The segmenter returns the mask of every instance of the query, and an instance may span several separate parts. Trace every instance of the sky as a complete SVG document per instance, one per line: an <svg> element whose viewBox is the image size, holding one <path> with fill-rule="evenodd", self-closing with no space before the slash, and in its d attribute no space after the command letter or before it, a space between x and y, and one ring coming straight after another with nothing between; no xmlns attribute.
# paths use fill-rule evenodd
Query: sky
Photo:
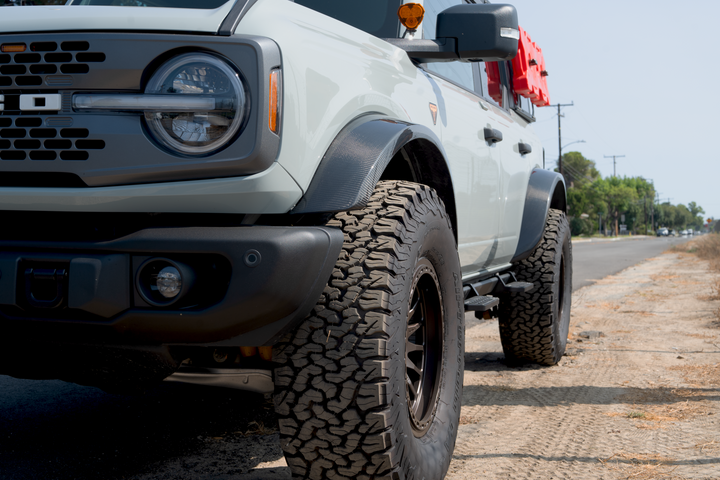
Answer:
<svg viewBox="0 0 720 480"><path fill-rule="evenodd" d="M613 174L613 159L604 156L625 155L617 160L617 176L639 176L653 180L662 202L669 200L674 204L696 202L705 209L706 217L720 218L720 102L715 95L720 79L720 47L720 0L694 0L687 3L663 0L609 0L599 1L577 0L496 0L492 3L511 3L517 8L520 25L542 49L548 72L548 85L551 104L575 104L561 110L563 152L578 151L595 162L603 178ZM557 107L536 108L535 129L545 147L547 168L556 166L558 155ZM587 142L567 145L579 139Z"/></svg>

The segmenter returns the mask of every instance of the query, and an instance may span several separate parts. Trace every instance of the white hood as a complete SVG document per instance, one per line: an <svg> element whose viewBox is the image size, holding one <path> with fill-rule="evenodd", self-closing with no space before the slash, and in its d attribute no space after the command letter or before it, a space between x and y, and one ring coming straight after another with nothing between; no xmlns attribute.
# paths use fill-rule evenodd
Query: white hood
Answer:
<svg viewBox="0 0 720 480"><path fill-rule="evenodd" d="M53 32L93 30L110 31L114 30L137 31L183 31L215 33L235 3L235 0L229 0L218 9L197 9L133 7L79 6L46 6L0 7L0 33Z"/></svg>

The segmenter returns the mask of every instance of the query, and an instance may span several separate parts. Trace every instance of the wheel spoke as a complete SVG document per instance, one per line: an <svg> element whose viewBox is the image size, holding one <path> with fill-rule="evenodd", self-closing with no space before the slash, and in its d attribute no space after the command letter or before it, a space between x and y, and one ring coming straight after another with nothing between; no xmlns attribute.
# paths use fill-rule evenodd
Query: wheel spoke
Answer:
<svg viewBox="0 0 720 480"><path fill-rule="evenodd" d="M408 358L406 356L406 368L410 369L414 371L421 377L423 372L421 368L420 368L413 362Z"/></svg>
<svg viewBox="0 0 720 480"><path fill-rule="evenodd" d="M417 345L409 342L406 345L406 354L413 352L419 351L423 351L425 346L421 345Z"/></svg>
<svg viewBox="0 0 720 480"><path fill-rule="evenodd" d="M409 325L408 324L406 338L408 338L419 329L422 325L418 323L417 324Z"/></svg>
<svg viewBox="0 0 720 480"><path fill-rule="evenodd" d="M415 313L420 303L420 300L419 295L416 301L410 309L408 313L408 322L411 320Z"/></svg>

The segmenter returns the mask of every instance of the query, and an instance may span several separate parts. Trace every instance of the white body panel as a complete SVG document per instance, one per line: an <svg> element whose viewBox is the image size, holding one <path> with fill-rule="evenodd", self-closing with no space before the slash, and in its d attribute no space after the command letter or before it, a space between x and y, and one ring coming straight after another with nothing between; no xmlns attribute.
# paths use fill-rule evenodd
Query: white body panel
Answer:
<svg viewBox="0 0 720 480"><path fill-rule="evenodd" d="M124 211L250 213L284 213L290 210L306 191L323 156L342 128L355 118L366 113L380 113L388 117L426 126L440 138L447 155L454 187L458 224L459 252L464 274L493 269L510 261L517 246L530 170L542 156L542 147L526 121L515 114L490 105L475 94L429 73L414 65L405 52L369 34L287 0L260 0L251 8L234 33L271 37L280 47L283 64L283 103L280 152L275 166L262 173L251 177L81 189L0 188L0 205L15 210L82 211ZM196 10L117 7L55 7L5 8L0 22L0 31L127 30L186 30L214 33L234 3L230 1L217 10ZM484 139L484 127L501 129L505 140L491 146ZM533 153L521 157L518 142L531 144ZM438 105L437 121L434 125L430 104Z"/></svg>
<svg viewBox="0 0 720 480"><path fill-rule="evenodd" d="M271 38L280 46L283 62L283 105L282 146L278 160L288 171L304 190L309 186L318 165L331 142L348 122L364 113L377 112L393 118L427 126L440 137L440 125L434 126L429 108L429 102L437 104L437 99L427 78L410 60L405 52L371 35L287 0L262 0L250 9L234 33L259 35Z"/></svg>
<svg viewBox="0 0 720 480"><path fill-rule="evenodd" d="M3 7L0 11L0 33L53 32L90 30L101 31L185 31L215 33L235 2L230 0L217 9L185 9L138 7L82 6L43 6L21 7Z"/></svg>

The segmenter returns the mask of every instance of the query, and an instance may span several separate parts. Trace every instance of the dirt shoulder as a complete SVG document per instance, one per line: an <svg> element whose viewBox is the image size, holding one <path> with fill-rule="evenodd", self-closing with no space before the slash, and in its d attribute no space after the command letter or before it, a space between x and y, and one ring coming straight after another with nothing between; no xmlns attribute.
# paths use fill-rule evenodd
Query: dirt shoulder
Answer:
<svg viewBox="0 0 720 480"><path fill-rule="evenodd" d="M448 479L668 479L673 478L720 479L720 299L714 286L720 282L720 275L710 268L708 262L688 253L665 253L574 293L570 343L561 364L551 368L533 367L511 368L505 367L495 321L479 322L472 320L467 326L466 367L461 428Z"/></svg>

